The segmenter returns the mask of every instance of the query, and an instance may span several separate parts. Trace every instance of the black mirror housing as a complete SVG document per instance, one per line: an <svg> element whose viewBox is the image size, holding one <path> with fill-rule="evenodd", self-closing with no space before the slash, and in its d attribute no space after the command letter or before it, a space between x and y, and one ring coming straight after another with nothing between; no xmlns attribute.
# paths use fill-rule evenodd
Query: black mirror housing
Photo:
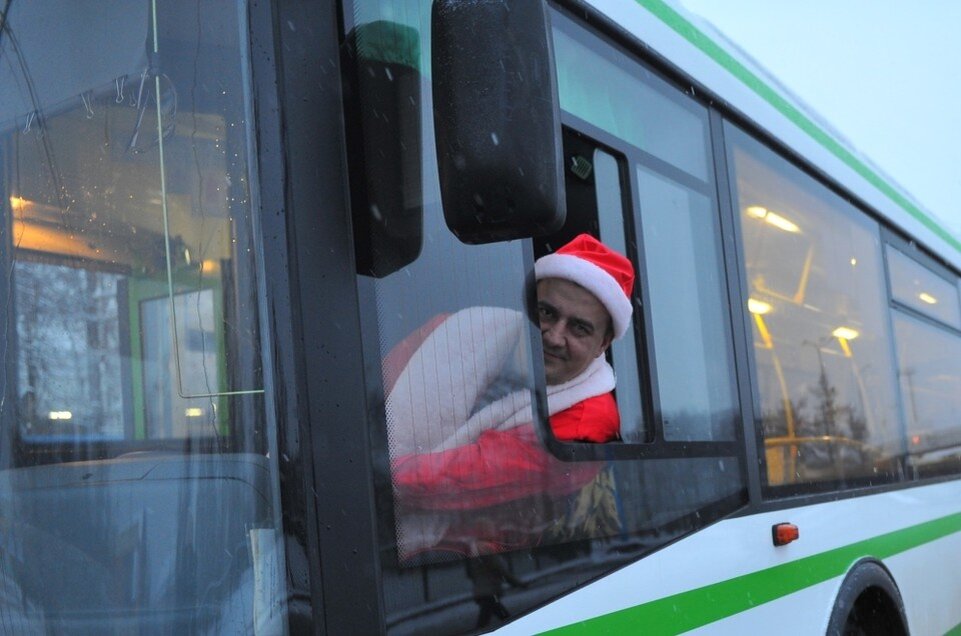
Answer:
<svg viewBox="0 0 961 636"><path fill-rule="evenodd" d="M546 4L541 0L435 0L432 9L432 39L433 113L442 201L446 222L451 231L464 243L484 243L553 233L563 225L566 216L563 174L560 118L551 29Z"/></svg>
<svg viewBox="0 0 961 636"><path fill-rule="evenodd" d="M423 239L422 154L420 41L417 31L407 26L386 20L362 25L350 33L348 41L354 54L354 77L351 85L359 97L351 129L358 132L352 142L350 157L351 161L354 238L357 272L362 275L384 277L411 263L420 255Z"/></svg>

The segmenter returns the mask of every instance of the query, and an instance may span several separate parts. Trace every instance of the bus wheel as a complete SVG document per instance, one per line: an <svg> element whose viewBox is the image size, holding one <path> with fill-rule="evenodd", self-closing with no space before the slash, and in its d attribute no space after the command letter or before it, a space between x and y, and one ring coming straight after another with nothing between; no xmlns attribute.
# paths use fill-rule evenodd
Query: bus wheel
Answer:
<svg viewBox="0 0 961 636"><path fill-rule="evenodd" d="M902 600L896 585L888 573L879 563L872 561L862 561L853 567L842 584L832 612L827 631L828 636L907 635L907 624Z"/></svg>

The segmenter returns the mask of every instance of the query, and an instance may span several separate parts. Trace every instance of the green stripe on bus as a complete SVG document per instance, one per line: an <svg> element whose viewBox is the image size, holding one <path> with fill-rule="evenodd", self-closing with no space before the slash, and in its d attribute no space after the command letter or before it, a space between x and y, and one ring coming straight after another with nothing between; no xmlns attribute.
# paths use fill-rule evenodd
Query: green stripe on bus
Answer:
<svg viewBox="0 0 961 636"><path fill-rule="evenodd" d="M675 634L697 628L843 575L859 559L869 557L884 559L957 532L961 531L961 512L794 561L674 595L546 632L552 636L571 636L580 634L615 633L631 633L642 627L645 634Z"/></svg>
<svg viewBox="0 0 961 636"><path fill-rule="evenodd" d="M949 630L945 632L945 636L961 636L961 624L959 624Z"/></svg>
<svg viewBox="0 0 961 636"><path fill-rule="evenodd" d="M900 207L946 242L961 253L961 242L895 188L888 183L841 144L807 117L802 112L766 83L662 0L635 0L697 48L710 57L755 93L771 105L817 142L841 160Z"/></svg>

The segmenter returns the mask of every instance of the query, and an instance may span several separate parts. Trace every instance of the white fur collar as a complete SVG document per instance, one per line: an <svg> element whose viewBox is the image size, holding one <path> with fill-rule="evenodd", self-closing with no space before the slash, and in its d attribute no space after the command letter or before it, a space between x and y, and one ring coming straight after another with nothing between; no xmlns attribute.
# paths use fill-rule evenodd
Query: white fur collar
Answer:
<svg viewBox="0 0 961 636"><path fill-rule="evenodd" d="M474 412L477 401L515 357L521 369L526 368L522 336L527 326L522 313L513 310L491 307L471 307L451 315L429 335L404 367L386 400L389 445L391 460L407 454L443 451L474 442L486 430L505 430L533 421L530 390L525 389L512 392ZM615 386L614 372L603 356L599 356L581 374L565 383L547 387L548 409L550 416L563 411L586 399L610 392Z"/></svg>

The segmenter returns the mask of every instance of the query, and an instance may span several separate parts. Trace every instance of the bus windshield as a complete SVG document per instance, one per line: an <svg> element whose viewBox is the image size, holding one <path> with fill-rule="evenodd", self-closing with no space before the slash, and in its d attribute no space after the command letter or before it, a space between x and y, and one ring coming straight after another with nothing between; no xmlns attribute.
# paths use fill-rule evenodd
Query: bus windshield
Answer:
<svg viewBox="0 0 961 636"><path fill-rule="evenodd" d="M67 2L9 3L0 37L0 197L3 275L5 388L0 405L0 560L6 618L31 632L102 633L127 623L163 633L196 633L278 621L282 556L276 547L279 521L273 430L265 415L253 194L247 178L253 163L244 3L146 1L101 3L88 10ZM254 579L274 581L255 593Z"/></svg>

